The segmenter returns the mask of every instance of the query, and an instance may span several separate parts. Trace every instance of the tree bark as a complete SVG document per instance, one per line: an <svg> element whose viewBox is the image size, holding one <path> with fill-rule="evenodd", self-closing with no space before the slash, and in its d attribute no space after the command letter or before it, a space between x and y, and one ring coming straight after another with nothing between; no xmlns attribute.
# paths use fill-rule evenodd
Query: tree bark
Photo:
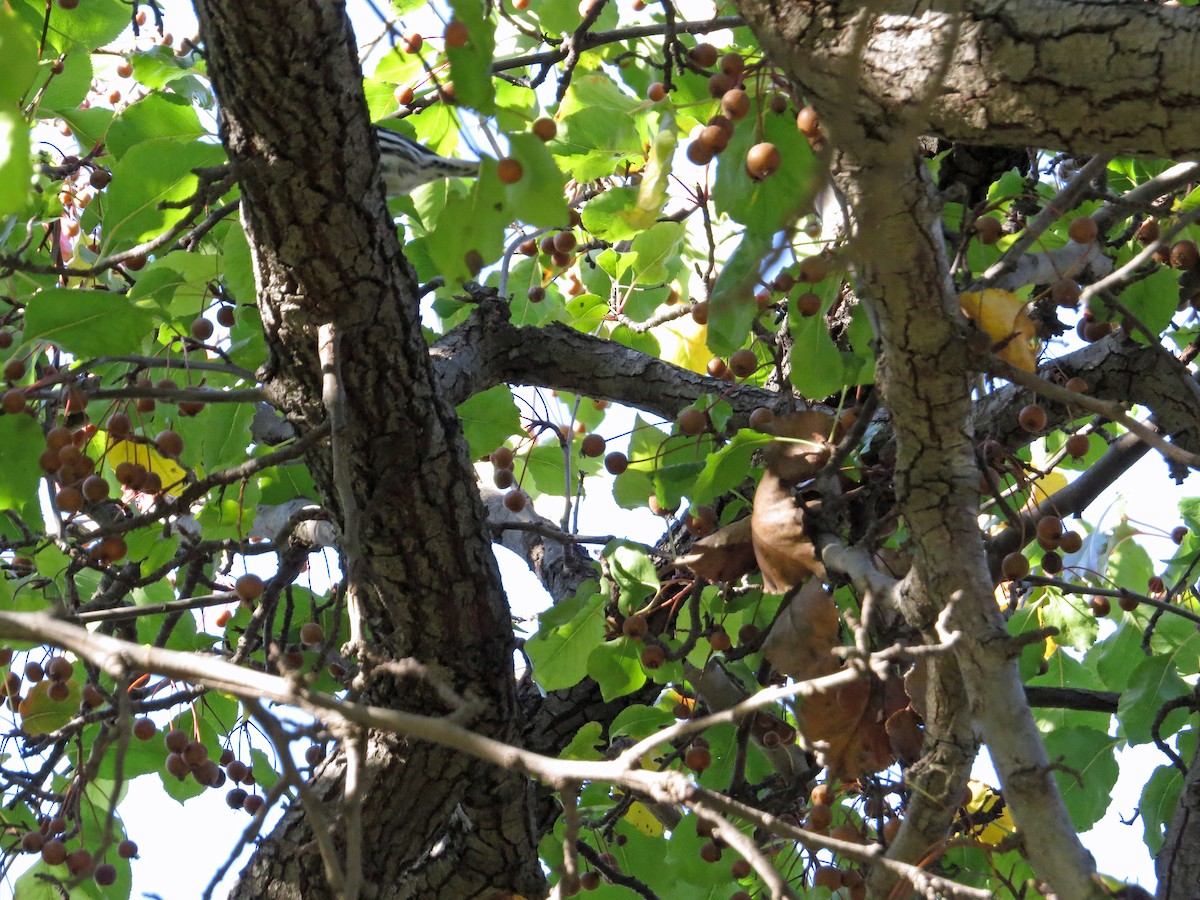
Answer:
<svg viewBox="0 0 1200 900"><path fill-rule="evenodd" d="M1156 858L1156 874L1158 881L1157 897L1161 900L1191 900L1200 895L1200 746L1198 746L1186 773L1178 802L1164 844Z"/></svg>
<svg viewBox="0 0 1200 900"><path fill-rule="evenodd" d="M271 400L300 429L311 428L329 415L321 377L339 376L346 422L334 437L341 459L324 442L306 457L327 509L335 511L344 535L356 526L361 552L349 561L350 606L361 610L368 642L365 655L383 661L412 657L483 711L470 725L487 736L515 743L522 732L513 674L511 625L472 469L454 411L437 389L421 329L416 292L396 239L376 172L377 152L369 129L353 35L342 4L323 0L245 2L198 0L196 5L221 114L221 133L243 191L243 217L255 260L259 305L271 358L264 378ZM362 804L363 887L377 897L472 897L508 893L537 896L545 892L532 823L532 792L527 780L433 746L371 735L358 802ZM298 804L254 856L233 896L317 898L330 895L318 854L303 852L312 840ZM380 677L365 683L370 702L426 713L448 711L423 682ZM316 789L330 805L341 805L343 784L341 763L328 766ZM325 326L339 335L335 373L321 371L317 333Z"/></svg>

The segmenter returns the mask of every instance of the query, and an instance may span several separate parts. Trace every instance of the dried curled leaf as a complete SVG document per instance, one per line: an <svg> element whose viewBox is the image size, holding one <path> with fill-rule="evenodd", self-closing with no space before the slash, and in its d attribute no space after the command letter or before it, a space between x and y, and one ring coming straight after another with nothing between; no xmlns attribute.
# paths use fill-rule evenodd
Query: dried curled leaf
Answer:
<svg viewBox="0 0 1200 900"><path fill-rule="evenodd" d="M775 419L773 430L777 436L792 440L775 440L764 451L765 470L755 495L751 523L754 552L762 572L764 588L770 593L784 593L815 575L823 579L826 572L817 557L815 548L802 523L802 512L792 495L792 488L802 481L815 475L829 458L830 450L827 440L834 432L834 418L825 413L806 411Z"/></svg>
<svg viewBox="0 0 1200 900"><path fill-rule="evenodd" d="M994 344L993 353L998 357L1026 371L1035 372L1038 346L1035 326L1026 311L1026 302L1016 295L1006 291L995 289L986 289L980 293L966 292L959 295L960 308L979 328L990 336Z"/></svg>
<svg viewBox="0 0 1200 900"><path fill-rule="evenodd" d="M808 745L817 747L820 762L828 767L833 777L855 777L864 772L875 772L885 768L894 761L886 724L889 715L904 693L897 684L858 681L806 697L797 706L795 713L798 730ZM810 579L774 623L763 645L764 655L780 671L799 681L836 673L843 664L832 651L838 644L839 617L833 598L816 579Z"/></svg>
<svg viewBox="0 0 1200 900"><path fill-rule="evenodd" d="M744 517L693 543L688 553L678 558L676 562L689 568L698 576L710 582L736 582L756 567L754 548L751 539L751 520Z"/></svg>

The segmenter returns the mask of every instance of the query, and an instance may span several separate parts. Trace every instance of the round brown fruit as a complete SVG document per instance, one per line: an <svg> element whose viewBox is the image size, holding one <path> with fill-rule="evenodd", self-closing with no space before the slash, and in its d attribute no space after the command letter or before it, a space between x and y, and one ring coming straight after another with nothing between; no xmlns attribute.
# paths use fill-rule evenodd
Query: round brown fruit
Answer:
<svg viewBox="0 0 1200 900"><path fill-rule="evenodd" d="M778 148L770 142L762 142L751 147L746 156L746 170L752 180L759 181L766 179L779 170L782 160Z"/></svg>
<svg viewBox="0 0 1200 900"><path fill-rule="evenodd" d="M590 433L584 437L581 443L580 451L583 456L591 458L598 458L604 454L606 443L605 439L600 435L596 433Z"/></svg>
<svg viewBox="0 0 1200 900"><path fill-rule="evenodd" d="M1063 533L1063 525L1062 521L1059 517L1051 515L1046 515L1039 519L1036 525L1036 533L1039 538L1048 541L1057 541Z"/></svg>
<svg viewBox="0 0 1200 900"><path fill-rule="evenodd" d="M707 416L703 411L693 408L689 408L682 411L678 417L677 424L680 433L686 436L694 436L700 434L705 428L707 424Z"/></svg>
<svg viewBox="0 0 1200 900"><path fill-rule="evenodd" d="M730 637L724 628L719 627L708 634L708 641L713 650L717 652L725 652L732 648L732 642Z"/></svg>
<svg viewBox="0 0 1200 900"><path fill-rule="evenodd" d="M147 741L153 738L157 732L157 728L154 722L148 718L143 717L134 720L132 730L134 737L138 740L143 741Z"/></svg>
<svg viewBox="0 0 1200 900"><path fill-rule="evenodd" d="M1081 458L1087 454L1089 445L1089 440L1086 434L1074 434L1069 437L1065 444L1065 451L1072 457L1076 459Z"/></svg>
<svg viewBox="0 0 1200 900"><path fill-rule="evenodd" d="M727 366L724 360L719 357L715 357L708 361L706 369L708 376L715 378L720 378L727 372Z"/></svg>
<svg viewBox="0 0 1200 900"><path fill-rule="evenodd" d="M665 85L661 82L652 82L647 89L647 98L652 102L657 103L663 101L666 97Z"/></svg>
<svg viewBox="0 0 1200 900"><path fill-rule="evenodd" d="M264 804L264 798L256 794L247 797L243 805L244 810L250 815L255 815Z"/></svg>
<svg viewBox="0 0 1200 900"><path fill-rule="evenodd" d="M97 885L102 886L109 886L115 883L117 876L117 871L114 865L110 863L102 863L96 866L93 877Z"/></svg>
<svg viewBox="0 0 1200 900"><path fill-rule="evenodd" d="M1135 239L1144 246L1152 243L1159 239L1160 229L1157 219L1148 218L1139 226L1135 234Z"/></svg>
<svg viewBox="0 0 1200 900"><path fill-rule="evenodd" d="M806 829L812 831L823 831L828 828L832 821L832 809L830 805L824 804L813 804L809 809L805 824Z"/></svg>
<svg viewBox="0 0 1200 900"><path fill-rule="evenodd" d="M1030 568L1028 560L1024 555L1019 552L1014 551L1006 555L1002 560L1001 569L1004 578L1008 580L1017 580L1023 578L1029 574Z"/></svg>
<svg viewBox="0 0 1200 900"><path fill-rule="evenodd" d="M1190 532L1187 526L1179 525L1174 528L1171 533L1171 540L1178 545L1181 545Z"/></svg>
<svg viewBox="0 0 1200 900"><path fill-rule="evenodd" d="M524 493L518 489L505 493L503 501L506 508L511 512L518 513L525 509L527 499Z"/></svg>
<svg viewBox="0 0 1200 900"><path fill-rule="evenodd" d="M737 378L746 378L753 374L758 368L758 359L754 352L747 348L742 348L731 355L729 362L729 369Z"/></svg>
<svg viewBox="0 0 1200 900"><path fill-rule="evenodd" d="M117 851L119 857L123 859L130 859L138 856L138 846L133 840L125 839L118 844Z"/></svg>
<svg viewBox="0 0 1200 900"><path fill-rule="evenodd" d="M811 283L821 282L829 273L829 262L823 256L817 255L808 257L801 261L798 272L800 281Z"/></svg>
<svg viewBox="0 0 1200 900"><path fill-rule="evenodd" d="M1090 599L1089 604L1094 616L1098 618L1106 616L1111 612L1111 603L1107 597L1099 596L1094 596Z"/></svg>
<svg viewBox="0 0 1200 900"><path fill-rule="evenodd" d="M253 574L244 574L235 581L234 591L242 601L250 603L262 596L264 588L264 583L261 577Z"/></svg>
<svg viewBox="0 0 1200 900"><path fill-rule="evenodd" d="M554 139L557 133L557 126L555 121L550 118L543 117L534 121L531 128L533 132L544 142L548 142Z"/></svg>
<svg viewBox="0 0 1200 900"><path fill-rule="evenodd" d="M1140 600L1136 596L1130 595L1123 595L1118 599L1118 603L1121 609L1127 612L1131 612L1137 609L1140 604Z"/></svg>
<svg viewBox="0 0 1200 900"><path fill-rule="evenodd" d="M739 121L748 115L750 108L750 99L748 94L740 88L734 88L724 94L721 99L721 106L723 114L733 121Z"/></svg>
<svg viewBox="0 0 1200 900"><path fill-rule="evenodd" d="M710 146L699 139L695 139L689 144L686 153L687 159L694 165L702 167L708 165L712 160L715 154L713 150Z"/></svg>
<svg viewBox="0 0 1200 900"><path fill-rule="evenodd" d="M731 52L723 55L720 60L720 67L722 72L728 76L735 79L740 79L745 69L745 60L741 55L735 52Z"/></svg>
<svg viewBox="0 0 1200 900"><path fill-rule="evenodd" d="M1083 540L1082 536L1078 532L1072 531L1065 531L1060 540L1059 545L1061 551L1069 554L1076 553L1082 548Z"/></svg>
<svg viewBox="0 0 1200 900"><path fill-rule="evenodd" d="M688 58L692 63L700 68L712 68L717 62L719 54L717 49L710 44L702 43L688 51Z"/></svg>
<svg viewBox="0 0 1200 900"><path fill-rule="evenodd" d="M321 624L316 622L308 622L301 627L300 634L301 642L306 645L311 646L319 646L325 641L325 633Z"/></svg>
<svg viewBox="0 0 1200 900"><path fill-rule="evenodd" d="M1041 562L1041 566L1044 573L1049 576L1055 575L1061 572L1063 568L1063 563L1060 554L1055 551L1048 551L1042 557Z"/></svg>
<svg viewBox="0 0 1200 900"><path fill-rule="evenodd" d="M492 475L494 485L499 489L506 490L514 485L515 481L515 476L512 469L498 468L494 468Z"/></svg>
<svg viewBox="0 0 1200 900"><path fill-rule="evenodd" d="M444 32L444 37L445 45L447 49L459 48L464 46L468 43L469 37L469 32L466 24L458 20L452 19L447 25Z"/></svg>
<svg viewBox="0 0 1200 900"><path fill-rule="evenodd" d="M775 417L774 411L767 407L758 407L752 411L748 419L748 423L752 429L759 431L765 431L769 430L774 421Z"/></svg>
<svg viewBox="0 0 1200 900"><path fill-rule="evenodd" d="M44 841L41 851L43 861L48 865L54 866L63 864L68 856L63 841L57 838Z"/></svg>
<svg viewBox="0 0 1200 900"><path fill-rule="evenodd" d="M820 866L814 871L813 878L813 888L819 888L823 887L833 891L838 890L841 886L841 870L833 866Z"/></svg>
<svg viewBox="0 0 1200 900"><path fill-rule="evenodd" d="M577 239L572 231L566 230L555 234L553 238L553 245L556 251L566 253L572 252L577 245Z"/></svg>
<svg viewBox="0 0 1200 900"><path fill-rule="evenodd" d="M102 501L109 496L110 490L108 483L103 477L95 475L91 475L84 480L81 487L85 499L93 503Z"/></svg>
<svg viewBox="0 0 1200 900"><path fill-rule="evenodd" d="M177 458L182 454L184 447L184 443L182 438L177 432L168 429L159 433L154 440L156 449L164 456L173 458Z"/></svg>
<svg viewBox="0 0 1200 900"><path fill-rule="evenodd" d="M1043 407L1035 403L1024 406L1019 412L1018 419L1021 428L1030 433L1036 433L1045 429L1047 422L1047 415Z"/></svg>
<svg viewBox="0 0 1200 900"><path fill-rule="evenodd" d="M625 618L622 624L622 634L631 640L637 642L643 641L648 631L648 626L645 617L639 614L635 614Z"/></svg>
<svg viewBox="0 0 1200 900"><path fill-rule="evenodd" d="M0 399L0 408L3 408L4 412L10 415L17 415L25 411L26 405L26 399L24 390L16 387L4 392Z"/></svg>
<svg viewBox="0 0 1200 900"><path fill-rule="evenodd" d="M691 316L696 324L705 325L708 321L710 305L708 301L703 301L693 304L691 310Z"/></svg>
<svg viewBox="0 0 1200 900"><path fill-rule="evenodd" d="M1173 267L1179 269L1192 269L1200 262L1200 250L1195 242L1190 240L1182 240L1175 243L1170 249L1170 262Z"/></svg>
<svg viewBox="0 0 1200 900"><path fill-rule="evenodd" d="M606 455L604 462L605 468L612 475L619 475L627 470L629 463L628 457L623 452L615 451Z"/></svg>
<svg viewBox="0 0 1200 900"><path fill-rule="evenodd" d="M659 645L648 645L643 648L640 654L640 658L642 665L646 668L651 670L660 668L665 662L665 651Z"/></svg>
<svg viewBox="0 0 1200 900"><path fill-rule="evenodd" d="M712 762L711 753L707 747L693 746L687 750L684 760L686 766L694 771L699 772L704 771L710 767Z"/></svg>
<svg viewBox="0 0 1200 900"><path fill-rule="evenodd" d="M1080 297L1080 287L1073 279L1064 279L1057 280L1051 287L1051 297L1056 305L1065 308L1077 308Z"/></svg>
<svg viewBox="0 0 1200 900"><path fill-rule="evenodd" d="M1069 379L1064 385L1066 389L1076 393L1089 393L1089 386L1086 380L1080 377L1076 376Z"/></svg>
<svg viewBox="0 0 1200 900"><path fill-rule="evenodd" d="M806 317L817 315L820 311L822 303L821 298L816 294L812 292L805 292L797 297L795 301L796 308L800 315Z"/></svg>
<svg viewBox="0 0 1200 900"><path fill-rule="evenodd" d="M510 448L506 446L500 446L490 454L490 462L497 468L512 469L514 462L514 451Z"/></svg>
<svg viewBox="0 0 1200 900"><path fill-rule="evenodd" d="M523 176L523 167L519 161L512 157L505 157L497 162L497 176L502 183L509 185L517 183Z"/></svg>
<svg viewBox="0 0 1200 900"><path fill-rule="evenodd" d="M988 216L984 216L977 219L973 222L972 227L976 234L980 243L987 245L995 244L1002 235L1003 231L1001 223L996 219Z"/></svg>
<svg viewBox="0 0 1200 900"><path fill-rule="evenodd" d="M800 132L810 139L814 139L820 136L821 132L819 119L814 109L810 106L806 106L801 109L797 115L797 127Z"/></svg>
<svg viewBox="0 0 1200 900"><path fill-rule="evenodd" d="M224 327L230 328L235 324L236 318L235 307L223 305L216 311L216 318L218 323Z"/></svg>
<svg viewBox="0 0 1200 900"><path fill-rule="evenodd" d="M698 505L685 517L685 527L695 537L703 537L714 532L718 523L715 509L709 505Z"/></svg>
<svg viewBox="0 0 1200 900"><path fill-rule="evenodd" d="M4 366L3 371L4 378L9 381L17 381L24 377L26 370L26 364L25 360L18 358L14 358L7 361Z"/></svg>
<svg viewBox="0 0 1200 900"><path fill-rule="evenodd" d="M192 321L189 327L189 332L193 338L199 341L204 341L209 339L215 331L214 326L211 321L203 317L198 317Z"/></svg>
<svg viewBox="0 0 1200 900"><path fill-rule="evenodd" d="M72 486L65 486L59 490L56 496L56 503L61 511L71 514L79 512L83 508L84 502L84 498L82 493L79 489Z"/></svg>
<svg viewBox="0 0 1200 900"><path fill-rule="evenodd" d="M1098 235L1098 227L1091 217L1085 216L1077 218L1071 222L1068 228L1068 235L1071 240L1081 244L1087 244L1095 241Z"/></svg>

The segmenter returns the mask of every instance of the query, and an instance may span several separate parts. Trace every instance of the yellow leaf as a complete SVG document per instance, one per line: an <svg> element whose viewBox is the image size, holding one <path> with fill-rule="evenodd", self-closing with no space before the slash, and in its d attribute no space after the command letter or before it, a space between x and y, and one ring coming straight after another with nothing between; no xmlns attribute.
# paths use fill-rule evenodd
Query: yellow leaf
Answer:
<svg viewBox="0 0 1200 900"><path fill-rule="evenodd" d="M712 355L706 344L708 326L697 324L690 315L666 323L654 329L654 334L659 343L661 358L685 369L701 374L707 374L707 365Z"/></svg>
<svg viewBox="0 0 1200 900"><path fill-rule="evenodd" d="M673 115L665 114L663 118L661 127L653 142L638 191L636 202L633 208L619 213L622 219L635 229L644 230L650 228L657 220L668 198L667 192L674 154L678 138Z"/></svg>
<svg viewBox="0 0 1200 900"><path fill-rule="evenodd" d="M968 292L959 295L959 304L965 315L992 338L996 356L1026 371L1036 371L1036 359L1039 346L1036 337L1036 328L1026 312L1026 302L1016 295L1009 292L996 289L987 289L980 293Z"/></svg>
<svg viewBox="0 0 1200 900"><path fill-rule="evenodd" d="M1047 498L1066 487L1068 483L1066 476L1061 471L1053 470L1031 481L1032 486L1027 507L1032 508Z"/></svg>
<svg viewBox="0 0 1200 900"><path fill-rule="evenodd" d="M167 494L177 496L181 494L184 486L183 480L187 472L175 462L161 455L151 445L137 443L127 440L122 440L110 445L105 458L113 469L122 462L129 462L142 465L150 471L158 474Z"/></svg>
<svg viewBox="0 0 1200 900"><path fill-rule="evenodd" d="M664 826L649 810L645 805L638 801L633 801L623 817L635 828L648 836L656 838L662 836L664 832Z"/></svg>
<svg viewBox="0 0 1200 900"><path fill-rule="evenodd" d="M987 844L994 846L1013 833L1016 829L1011 813L1000 793L981 781L970 779L967 785L971 795L966 807L969 828L967 832L970 837Z"/></svg>

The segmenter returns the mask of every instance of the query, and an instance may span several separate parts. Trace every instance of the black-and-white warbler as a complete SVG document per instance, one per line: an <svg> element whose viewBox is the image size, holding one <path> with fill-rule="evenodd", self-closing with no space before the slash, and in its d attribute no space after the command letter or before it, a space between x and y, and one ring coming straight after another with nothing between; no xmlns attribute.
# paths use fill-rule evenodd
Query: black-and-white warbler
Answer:
<svg viewBox="0 0 1200 900"><path fill-rule="evenodd" d="M441 178L458 177L474 177L478 175L479 161L457 159L440 156L421 144L401 134L377 125L375 129L380 149L380 164L386 191L389 196L405 196L418 186Z"/></svg>

